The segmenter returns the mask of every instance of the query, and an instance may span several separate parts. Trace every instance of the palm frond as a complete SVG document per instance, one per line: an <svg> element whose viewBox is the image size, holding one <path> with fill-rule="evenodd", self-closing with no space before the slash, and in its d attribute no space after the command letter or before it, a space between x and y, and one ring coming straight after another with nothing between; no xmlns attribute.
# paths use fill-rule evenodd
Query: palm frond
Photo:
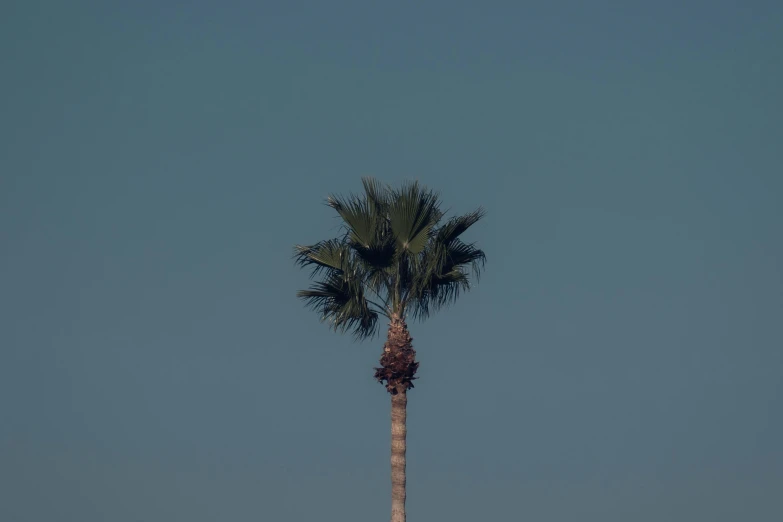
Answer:
<svg viewBox="0 0 783 522"><path fill-rule="evenodd" d="M391 229L397 243L398 252L408 252L414 254L420 253L426 245L432 229L441 215L438 206L438 198L437 194L421 186L416 182L406 184L400 189L392 192L392 201L389 207L389 214Z"/></svg>
<svg viewBox="0 0 783 522"><path fill-rule="evenodd" d="M335 239L322 241L312 246L306 246L298 245L294 247L294 255L295 263L302 268L309 267L312 269L311 278L324 271L334 270L341 271L345 270L347 266L350 266L352 253L350 247L342 241Z"/></svg>
<svg viewBox="0 0 783 522"><path fill-rule="evenodd" d="M477 210L460 216L453 217L441 226L439 228L437 232L437 241L444 243L449 243L457 238L473 225L486 215L485 209L479 207Z"/></svg>
<svg viewBox="0 0 783 522"><path fill-rule="evenodd" d="M327 205L336 210L342 219L348 231L348 234L351 241L367 248L373 243L376 235L376 226L377 220L375 215L371 212L366 199L358 196L352 195L345 197L330 195L326 200Z"/></svg>
<svg viewBox="0 0 783 522"><path fill-rule="evenodd" d="M331 328L337 331L344 332L350 330L359 339L374 336L377 330L378 311L372 309L364 294L361 283L358 279L345 278L342 274L332 273L323 281L313 283L309 289L297 291L297 296L305 301L306 305L320 313L322 322L328 322Z"/></svg>
<svg viewBox="0 0 783 522"><path fill-rule="evenodd" d="M415 317L422 319L427 317L432 310L436 310L455 302L462 291L468 291L471 287L469 275L471 273L478 279L486 259L484 252L471 244L467 244L458 239L454 239L447 244L434 240L430 242L425 250L419 258L412 284L408 293L405 306L411 310Z"/></svg>
<svg viewBox="0 0 783 522"><path fill-rule="evenodd" d="M377 269L383 269L390 266L394 258L396 251L387 216L388 209L389 189L385 186L371 178L363 178L366 194L362 196L351 195L347 197L331 196L327 199L327 204L338 212L343 221L348 232L347 239L356 254L367 264Z"/></svg>
<svg viewBox="0 0 783 522"><path fill-rule="evenodd" d="M358 243L354 243L351 245L357 256L369 267L376 271L381 271L391 266L396 256L396 251L395 244L386 237L380 237L368 246Z"/></svg>
<svg viewBox="0 0 783 522"><path fill-rule="evenodd" d="M387 211L391 194L391 189L385 184L371 177L363 177L362 182L366 197L371 211L379 215L384 215Z"/></svg>
<svg viewBox="0 0 783 522"><path fill-rule="evenodd" d="M455 268L457 267L465 269L470 265L470 269L478 281L486 262L486 256L483 250L477 248L474 243L467 244L457 239L448 244L445 268Z"/></svg>
<svg viewBox="0 0 783 522"><path fill-rule="evenodd" d="M455 268L449 272L431 277L423 286L418 288L417 294L408 302L408 309L416 319L425 319L434 311L441 309L455 302L463 291L469 291L471 287L470 279L463 269Z"/></svg>

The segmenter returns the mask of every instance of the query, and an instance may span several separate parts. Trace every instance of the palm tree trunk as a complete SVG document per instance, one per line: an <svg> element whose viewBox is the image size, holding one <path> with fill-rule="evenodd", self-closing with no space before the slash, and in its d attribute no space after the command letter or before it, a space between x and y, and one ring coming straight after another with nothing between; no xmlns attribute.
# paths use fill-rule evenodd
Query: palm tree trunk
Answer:
<svg viewBox="0 0 783 522"><path fill-rule="evenodd" d="M407 391L413 387L413 382L419 364L415 359L416 353L412 346L412 339L409 333L404 319L397 315L392 315L386 342L380 361L381 367L375 368L375 378L385 386L391 395L391 461L392 499L391 522L406 522L406 440L407 430L406 423Z"/></svg>
<svg viewBox="0 0 783 522"><path fill-rule="evenodd" d="M407 393L404 387L391 397L392 406L391 411L391 463L392 497L391 522L406 522L406 512L405 508L406 496L406 436L407 432L406 421Z"/></svg>

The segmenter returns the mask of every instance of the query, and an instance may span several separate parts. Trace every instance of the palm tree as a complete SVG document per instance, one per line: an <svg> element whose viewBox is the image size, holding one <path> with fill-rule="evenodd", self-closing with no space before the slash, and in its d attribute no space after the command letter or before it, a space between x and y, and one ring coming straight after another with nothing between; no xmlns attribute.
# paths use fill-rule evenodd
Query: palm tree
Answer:
<svg viewBox="0 0 783 522"><path fill-rule="evenodd" d="M443 221L444 213L440 210L438 195L415 182L405 184L398 190L368 178L363 178L364 195L329 196L326 203L339 214L344 226L344 235L309 246L295 246L295 260L299 266L309 268L317 279L308 289L296 293L336 331L351 331L357 339L373 337L377 333L379 315L389 319L387 338L375 377L391 394L391 447L392 499L391 522L405 522L406 478L406 417L407 391L412 388L418 366L406 321L408 317L424 320L432 312L454 302L462 291L470 290L470 274L478 276L485 261L485 253L472 244L463 242L459 237L485 214L482 209Z"/></svg>

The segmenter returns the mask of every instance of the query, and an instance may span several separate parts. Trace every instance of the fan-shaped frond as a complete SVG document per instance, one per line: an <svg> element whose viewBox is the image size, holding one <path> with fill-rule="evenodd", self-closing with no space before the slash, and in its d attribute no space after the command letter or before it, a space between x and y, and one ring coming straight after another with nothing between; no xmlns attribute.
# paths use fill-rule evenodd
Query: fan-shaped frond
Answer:
<svg viewBox="0 0 783 522"><path fill-rule="evenodd" d="M392 232L396 239L398 251L418 254L423 250L430 236L430 232L441 215L439 211L437 194L421 186L416 182L405 184L401 189L392 192L392 201L389 207L389 215Z"/></svg>
<svg viewBox="0 0 783 522"><path fill-rule="evenodd" d="M384 217L387 212L391 193L391 188L376 179L369 177L363 177L362 182L370 211Z"/></svg>
<svg viewBox="0 0 783 522"><path fill-rule="evenodd" d="M447 250L445 269L453 268L457 267L465 269L470 265L470 269L476 278L478 279L486 261L485 253L480 249L476 248L473 243L467 244L456 238L449 244Z"/></svg>
<svg viewBox="0 0 783 522"><path fill-rule="evenodd" d="M387 187L369 178L364 178L366 194L362 197L353 195L346 197L330 196L327 200L327 204L336 210L343 220L348 232L347 239L356 254L367 264L377 269L383 269L390 266L396 253L395 242L390 230L389 220L387 216L389 195Z"/></svg>
<svg viewBox="0 0 783 522"><path fill-rule="evenodd" d="M351 330L357 338L364 338L373 336L377 331L378 312L372 309L364 296L361 280L348 278L342 274L332 273L323 281L317 282L311 285L310 289L297 292L297 296L305 301L307 306L319 312L323 322L328 322L333 330L343 332Z"/></svg>
<svg viewBox="0 0 783 522"><path fill-rule="evenodd" d="M473 225L486 215L485 210L481 207L476 210L467 214L453 217L439 227L437 234L437 240L442 243L449 243L457 238Z"/></svg>
<svg viewBox="0 0 783 522"><path fill-rule="evenodd" d="M470 272L478 279L486 259L484 252L471 244L467 244L456 238L445 244L433 239L418 259L418 263L409 293L407 306L417 318L426 318L432 310L436 310L455 302L462 291L468 291L470 287Z"/></svg>
<svg viewBox="0 0 783 522"><path fill-rule="evenodd" d="M346 243L335 239L320 242L311 246L306 246L298 245L294 247L294 256L296 264L301 267L309 267L312 269L311 278L326 270L331 270L344 271L346 267L350 266L352 253L350 247Z"/></svg>
<svg viewBox="0 0 783 522"><path fill-rule="evenodd" d="M327 205L335 209L343 220L348 232L351 241L369 248L374 241L376 228L377 217L371 212L366 199L353 195L347 197L331 196L327 197Z"/></svg>
<svg viewBox="0 0 783 522"><path fill-rule="evenodd" d="M435 275L429 278L424 285L420 286L414 298L409 301L408 308L414 317L421 319L428 317L431 312L438 310L451 304L457 300L461 292L471 290L470 279L463 269L456 268L446 273Z"/></svg>

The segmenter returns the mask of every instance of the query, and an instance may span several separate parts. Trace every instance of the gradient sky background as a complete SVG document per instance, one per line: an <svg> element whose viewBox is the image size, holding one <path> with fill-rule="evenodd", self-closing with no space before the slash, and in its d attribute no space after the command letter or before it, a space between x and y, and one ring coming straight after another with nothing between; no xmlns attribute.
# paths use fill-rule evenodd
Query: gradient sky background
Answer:
<svg viewBox="0 0 783 522"><path fill-rule="evenodd" d="M336 235L336 222L322 200L330 193L358 190L364 174L392 183L415 178L441 191L446 206L463 213L483 204L490 213L468 236L489 254L485 278L453 308L411 328L422 367L409 404L409 521L783 521L783 203L783 3L772 1L299 2L49 1L5 2L0 12L0 246L0 520L17 522L296 521L354 522L389 519L389 397L371 377L383 339L359 344L330 332L293 295L309 281L291 262L291 247Z"/></svg>

